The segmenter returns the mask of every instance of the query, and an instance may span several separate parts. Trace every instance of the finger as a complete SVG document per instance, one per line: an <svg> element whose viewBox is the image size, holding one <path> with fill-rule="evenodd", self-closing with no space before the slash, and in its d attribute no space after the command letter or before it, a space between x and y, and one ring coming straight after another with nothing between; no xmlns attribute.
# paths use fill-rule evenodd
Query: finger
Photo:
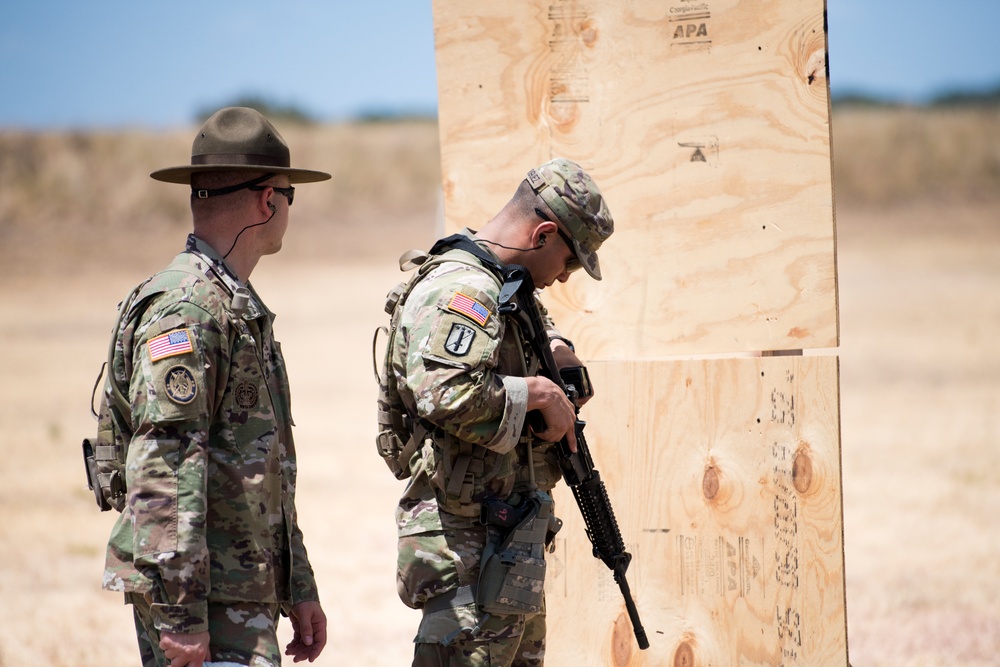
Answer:
<svg viewBox="0 0 1000 667"><path fill-rule="evenodd" d="M285 655L292 657L294 663L300 662L304 660L312 661L316 657L317 653L314 647L307 647L300 643L293 645L289 645L286 649Z"/></svg>
<svg viewBox="0 0 1000 667"><path fill-rule="evenodd" d="M175 656L170 663L170 667L203 667L203 660L185 650L180 650L175 652Z"/></svg>
<svg viewBox="0 0 1000 667"><path fill-rule="evenodd" d="M298 611L298 632L301 642L306 646L312 646L314 638L313 635L314 612L311 606L306 605L302 605L303 608Z"/></svg>
<svg viewBox="0 0 1000 667"><path fill-rule="evenodd" d="M323 615L321 622L316 629L314 640L314 644L312 648L310 661L319 656L325 647L327 640L326 618Z"/></svg>
<svg viewBox="0 0 1000 667"><path fill-rule="evenodd" d="M567 443L571 452L577 452L577 441L574 427L567 431L566 436Z"/></svg>

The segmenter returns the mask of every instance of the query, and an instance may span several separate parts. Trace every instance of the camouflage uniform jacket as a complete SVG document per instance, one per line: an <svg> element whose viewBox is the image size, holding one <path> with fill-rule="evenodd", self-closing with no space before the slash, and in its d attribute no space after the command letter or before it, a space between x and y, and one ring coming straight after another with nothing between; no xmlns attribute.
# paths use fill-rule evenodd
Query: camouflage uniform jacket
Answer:
<svg viewBox="0 0 1000 667"><path fill-rule="evenodd" d="M443 529L478 524L480 501L487 497L507 498L528 488L527 446L532 446L535 482L542 491L550 490L561 477L554 445L533 439L526 425L527 386L524 378L537 370L537 361L515 324L496 313L501 283L474 255L454 248L443 255L444 260L425 273L400 306L404 308L393 343L391 362L399 395L410 416L423 422L431 433L410 463L411 477L397 509L396 517L399 537ZM550 327L550 335L559 333Z"/></svg>
<svg viewBox="0 0 1000 667"><path fill-rule="evenodd" d="M140 288L119 327L111 372L131 403L131 438L126 461L128 502L112 531L107 552L104 589L146 594L151 601L154 621L161 630L188 633L207 631L207 602L249 601L280 604L286 609L300 601L318 599L314 577L297 523L294 502L296 465L287 375L280 348L272 334L273 317L250 286L248 305L238 313L232 308L233 292L243 287L212 248L191 234L184 252Z"/></svg>

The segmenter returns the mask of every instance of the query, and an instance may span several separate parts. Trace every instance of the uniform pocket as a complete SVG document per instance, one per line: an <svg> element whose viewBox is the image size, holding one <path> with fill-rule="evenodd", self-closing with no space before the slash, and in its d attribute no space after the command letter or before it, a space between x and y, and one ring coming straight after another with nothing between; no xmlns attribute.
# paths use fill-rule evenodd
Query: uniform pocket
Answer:
<svg viewBox="0 0 1000 667"><path fill-rule="evenodd" d="M471 585L478 576L479 558L485 543L485 530L480 527L468 529L427 530L399 535L397 573L397 589L402 602L412 608L421 608L427 600L463 586Z"/></svg>
<svg viewBox="0 0 1000 667"><path fill-rule="evenodd" d="M130 444L127 466L128 474L129 502L133 520L133 554L139 556L176 551L178 546L177 531L177 505L179 440L141 440Z"/></svg>

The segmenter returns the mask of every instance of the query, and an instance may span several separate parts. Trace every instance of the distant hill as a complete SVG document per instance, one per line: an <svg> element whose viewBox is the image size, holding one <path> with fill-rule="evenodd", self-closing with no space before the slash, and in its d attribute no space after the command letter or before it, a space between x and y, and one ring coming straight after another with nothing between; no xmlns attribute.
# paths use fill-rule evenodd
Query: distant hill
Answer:
<svg viewBox="0 0 1000 667"><path fill-rule="evenodd" d="M126 250L116 250L117 233L142 234L148 238L183 235L189 224L188 200L183 188L150 180L151 170L188 161L193 127L166 132L120 131L70 132L0 131L0 248L29 257L29 245L103 243L101 254L108 261L121 261ZM972 97L947 95L933 105L913 107L863 99L835 104L832 121L835 190L838 205L889 206L906 201L1000 201L1000 104L994 103L998 90ZM366 249L348 240L375 219L390 221L379 228L392 230L377 241L407 244L402 238L422 233L440 216L441 178L437 125L433 120L396 121L374 117L367 122L291 124L281 130L298 165L332 172L332 181L304 188L295 205L295 224L316 252L354 256ZM128 248L127 253L141 260L142 249Z"/></svg>

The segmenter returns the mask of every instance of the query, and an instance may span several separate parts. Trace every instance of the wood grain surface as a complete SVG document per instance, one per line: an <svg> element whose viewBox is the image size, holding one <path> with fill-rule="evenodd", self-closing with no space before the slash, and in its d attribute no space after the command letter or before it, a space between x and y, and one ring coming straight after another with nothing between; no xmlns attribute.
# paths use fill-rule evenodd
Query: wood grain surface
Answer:
<svg viewBox="0 0 1000 667"><path fill-rule="evenodd" d="M824 5L822 1L674 0L535 0L522 2L434 0L445 221L448 230L482 225L502 206L529 169L554 156L577 160L600 184L616 222L616 232L600 251L604 282L577 279L550 290L549 302L563 329L598 359L652 358L664 355L836 347L838 329Z"/></svg>
<svg viewBox="0 0 1000 667"><path fill-rule="evenodd" d="M844 591L838 383L838 360L831 356L646 362L599 362L590 368L599 397L585 409L587 440L613 504L627 549L634 555L627 575L651 648L638 650L619 590L605 565L591 555L578 508L567 487L557 488L557 512L565 523L551 559L547 595L550 633L546 665L819 666L846 665L846 615Z"/></svg>

